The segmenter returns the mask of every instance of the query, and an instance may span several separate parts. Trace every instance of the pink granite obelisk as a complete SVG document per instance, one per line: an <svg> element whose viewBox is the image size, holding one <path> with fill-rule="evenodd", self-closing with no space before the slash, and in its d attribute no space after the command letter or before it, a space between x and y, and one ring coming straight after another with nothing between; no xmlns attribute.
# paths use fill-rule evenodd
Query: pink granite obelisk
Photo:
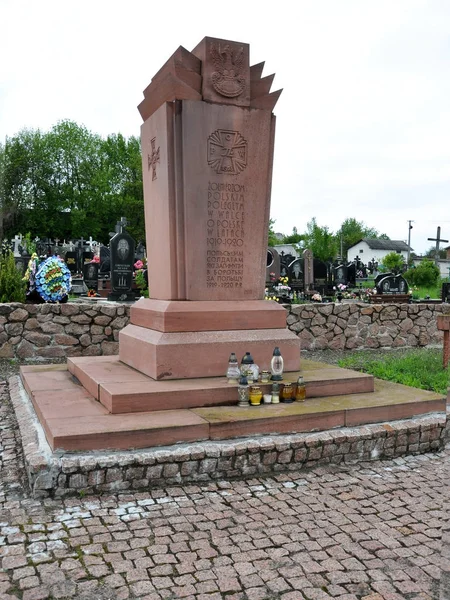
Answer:
<svg viewBox="0 0 450 600"><path fill-rule="evenodd" d="M130 324L120 332L120 360L155 379L175 379L224 375L230 353L243 354L250 350L259 366L268 368L275 345L280 347L287 371L297 371L300 364L299 340L295 334L286 329L284 309L275 303L263 300L264 292L275 123L272 111L281 91L270 93L273 76L261 78L263 63L250 67L248 44L205 37L191 53L180 47L155 76L145 91L139 110L144 120L141 131L147 247L150 299L138 301L132 308Z"/></svg>

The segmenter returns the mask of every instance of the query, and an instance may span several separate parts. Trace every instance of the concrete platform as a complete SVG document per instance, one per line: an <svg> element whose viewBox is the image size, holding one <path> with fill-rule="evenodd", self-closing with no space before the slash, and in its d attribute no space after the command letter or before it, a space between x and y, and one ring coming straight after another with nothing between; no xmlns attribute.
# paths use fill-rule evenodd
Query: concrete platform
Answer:
<svg viewBox="0 0 450 600"><path fill-rule="evenodd" d="M118 360L105 357L95 369L97 379L86 377L88 385L83 387L79 379L61 365L46 367L22 367L21 372L22 381L42 425L51 450L84 450L145 448L199 440L219 440L251 435L309 432L405 418L435 412L445 412L446 399L438 394L387 382L376 380L373 392L310 397L303 403L284 404L242 408L235 405L176 409L176 403L164 404L165 410L159 410L111 414L90 390L102 395L103 383L99 383L98 377L104 378L105 388L114 383L123 383L124 372L128 374L130 387L140 383ZM307 388L331 392L339 389L340 379L354 384L359 378L352 380L345 371L333 366L311 363L309 372L304 364ZM70 359L71 370L76 372L76 367L84 366L81 372L85 374L94 368L91 358ZM165 388L166 401L172 394ZM119 378L109 383L107 377ZM200 392L193 389L191 398ZM164 386L176 382L164 382Z"/></svg>
<svg viewBox="0 0 450 600"><path fill-rule="evenodd" d="M238 398L236 384L229 384L225 377L219 377L157 381L121 363L118 357L113 356L98 362L86 357L68 358L68 371L76 377L95 399L99 400L111 413L124 413L236 404ZM373 392L373 376L312 361L303 360L301 373L305 379L308 398L343 394ZM42 374L33 376L28 372L24 378L34 383L27 383L30 389L36 384L40 390L46 384L42 379ZM285 381L296 382L301 371L285 373ZM47 376L56 386L61 386L60 375L56 376L50 372ZM264 393L270 392L271 384L259 384Z"/></svg>

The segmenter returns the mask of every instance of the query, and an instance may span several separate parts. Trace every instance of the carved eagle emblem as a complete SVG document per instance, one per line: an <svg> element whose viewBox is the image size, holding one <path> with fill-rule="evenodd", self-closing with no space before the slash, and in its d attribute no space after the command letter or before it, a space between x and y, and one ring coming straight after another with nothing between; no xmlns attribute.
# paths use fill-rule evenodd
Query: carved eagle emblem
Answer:
<svg viewBox="0 0 450 600"><path fill-rule="evenodd" d="M210 53L216 70L211 75L212 84L217 93L227 97L235 97L240 95L244 90L246 86L245 76L243 75L244 65L244 51L242 47L234 51L229 44L226 44L223 49L219 45L218 49L215 44L211 44Z"/></svg>

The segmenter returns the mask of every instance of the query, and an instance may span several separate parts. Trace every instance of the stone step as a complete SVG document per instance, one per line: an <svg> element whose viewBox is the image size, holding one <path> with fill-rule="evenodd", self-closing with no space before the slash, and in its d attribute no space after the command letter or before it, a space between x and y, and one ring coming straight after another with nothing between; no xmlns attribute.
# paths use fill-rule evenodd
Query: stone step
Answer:
<svg viewBox="0 0 450 600"><path fill-rule="evenodd" d="M127 366L116 357L109 357L109 360L93 361L87 357L68 358L68 369L96 399L100 401L111 413L124 413L193 408L197 407L238 404L237 385L228 383L225 377L220 377L157 381ZM301 374L305 377L307 398L335 395L373 392L373 376L316 362L303 360ZM285 374L285 381L296 382L301 372L296 371ZM264 394L270 392L272 384L259 384Z"/></svg>
<svg viewBox="0 0 450 600"><path fill-rule="evenodd" d="M401 419L432 412L445 412L446 400L441 395L375 379L375 392L311 398L303 402L243 408L236 406L217 406L189 409L179 409L119 414L112 414L86 390L72 374L58 365L46 371L44 367L22 367L21 372L22 380L41 423L51 449L69 451L144 448L211 439L224 439L257 435L314 431Z"/></svg>

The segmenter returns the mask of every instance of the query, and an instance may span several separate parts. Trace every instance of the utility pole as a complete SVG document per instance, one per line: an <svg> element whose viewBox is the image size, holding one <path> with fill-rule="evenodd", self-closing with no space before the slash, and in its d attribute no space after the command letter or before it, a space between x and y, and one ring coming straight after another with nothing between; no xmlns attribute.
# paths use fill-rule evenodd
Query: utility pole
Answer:
<svg viewBox="0 0 450 600"><path fill-rule="evenodd" d="M415 221L409 220L408 221L409 225L408 230L408 241L407 260L407 265L409 269L410 255L410 246L411 230L413 227L411 223Z"/></svg>

